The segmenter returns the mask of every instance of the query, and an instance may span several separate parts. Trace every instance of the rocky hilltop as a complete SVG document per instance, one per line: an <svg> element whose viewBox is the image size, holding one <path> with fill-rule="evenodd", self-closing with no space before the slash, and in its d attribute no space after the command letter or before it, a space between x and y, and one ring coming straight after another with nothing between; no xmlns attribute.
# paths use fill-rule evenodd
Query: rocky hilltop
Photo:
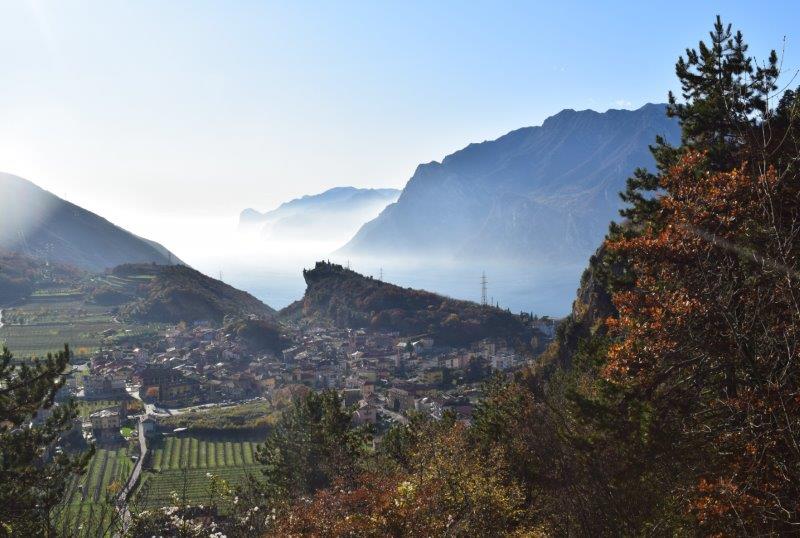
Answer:
<svg viewBox="0 0 800 538"><path fill-rule="evenodd" d="M279 313L280 317L349 328L367 327L399 332L405 336L430 335L438 342L450 345L462 345L488 337L506 339L511 342L527 345L531 337L519 317L507 311L466 301L456 300L426 291L401 287L359 274L340 265L317 261L314 268L303 272L307 287L303 299L292 304Z"/></svg>

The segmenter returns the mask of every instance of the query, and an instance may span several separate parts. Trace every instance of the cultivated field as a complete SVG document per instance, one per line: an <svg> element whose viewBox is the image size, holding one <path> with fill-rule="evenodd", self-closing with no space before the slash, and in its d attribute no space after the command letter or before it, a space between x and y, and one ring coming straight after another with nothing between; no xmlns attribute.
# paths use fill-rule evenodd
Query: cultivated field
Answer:
<svg viewBox="0 0 800 538"><path fill-rule="evenodd" d="M259 443L250 441L215 440L198 436L185 436L183 437L168 437L162 440L153 452L152 469L158 471L166 470L193 469L214 469L222 467L239 467L255 464L254 452Z"/></svg>
<svg viewBox="0 0 800 538"><path fill-rule="evenodd" d="M69 344L76 358L87 358L97 351L101 345L127 340L131 341L142 340L152 337L160 330L161 326L119 323L113 316L108 307L87 303L81 293L74 290L37 291L26 303L3 309L3 326L0 330L0 344L8 347L17 358L44 357L49 353L62 349L65 343Z"/></svg>
<svg viewBox="0 0 800 538"><path fill-rule="evenodd" d="M115 515L112 500L121 487L126 483L134 465L127 447L113 449L98 449L88 466L86 473L82 476L73 478L67 489L64 506L56 518L60 532L65 536L86 537L102 536L104 530L113 522Z"/></svg>
<svg viewBox="0 0 800 538"><path fill-rule="evenodd" d="M149 470L143 474L139 501L145 506L161 506L174 504L174 498L183 499L189 504L206 503L210 501L211 494L209 473L224 479L233 487L242 483L248 475L260 476L259 465L255 460L254 453L260 442L256 439L249 439L233 436L228 437L193 435L177 437L167 437L153 444Z"/></svg>

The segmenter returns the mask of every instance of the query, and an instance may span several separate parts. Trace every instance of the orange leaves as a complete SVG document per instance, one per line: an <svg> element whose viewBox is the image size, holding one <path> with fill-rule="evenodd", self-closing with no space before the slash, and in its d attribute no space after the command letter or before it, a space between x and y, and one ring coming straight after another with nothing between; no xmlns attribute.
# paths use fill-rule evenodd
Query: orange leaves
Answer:
<svg viewBox="0 0 800 538"><path fill-rule="evenodd" d="M752 512L756 510L762 502L759 498L743 492L733 480L726 478L710 479L705 477L700 479L696 488L699 495L691 502L690 510L694 513L701 525L714 524L716 520L732 517L737 519L752 517Z"/></svg>
<svg viewBox="0 0 800 538"><path fill-rule="evenodd" d="M612 295L620 317L606 322L613 339L602 374L606 380L621 386L641 389L664 416L674 415L685 435L675 445L698 443L706 450L704 466L716 472L699 478L689 502L692 512L704 525L742 519L745 525L758 530L765 521L800 521L796 500L800 478L800 454L797 450L800 412L798 357L800 349L800 274L797 269L800 264L800 183L789 174L781 178L772 167L760 174L746 163L728 172L708 172L702 153L688 152L659 179L664 191L651 222L607 241L607 249L624 260L636 278Z"/></svg>
<svg viewBox="0 0 800 538"><path fill-rule="evenodd" d="M401 536L488 535L510 530L516 527L522 514L525 499L522 490L511 481L501 455L493 453L482 459L473 451L465 428L457 424L434 434L413 450L412 469L406 472L378 471L365 472L359 478L355 487L340 483L316 493L311 499L297 501L286 516L280 519L273 535L280 536Z"/></svg>

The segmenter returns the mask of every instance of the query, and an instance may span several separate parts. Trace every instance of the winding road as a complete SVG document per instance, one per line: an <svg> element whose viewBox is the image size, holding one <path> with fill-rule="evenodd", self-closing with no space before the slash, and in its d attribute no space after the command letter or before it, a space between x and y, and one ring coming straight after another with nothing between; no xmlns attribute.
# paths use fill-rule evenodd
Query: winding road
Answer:
<svg viewBox="0 0 800 538"><path fill-rule="evenodd" d="M129 496L133 491L139 480L143 464L147 454L147 450L146 439L142 422L143 417L140 416L138 423L138 434L140 446L140 455L130 476L126 484L117 497L117 508L119 512L122 523L121 535L125 535L131 525L132 517L127 502Z"/></svg>

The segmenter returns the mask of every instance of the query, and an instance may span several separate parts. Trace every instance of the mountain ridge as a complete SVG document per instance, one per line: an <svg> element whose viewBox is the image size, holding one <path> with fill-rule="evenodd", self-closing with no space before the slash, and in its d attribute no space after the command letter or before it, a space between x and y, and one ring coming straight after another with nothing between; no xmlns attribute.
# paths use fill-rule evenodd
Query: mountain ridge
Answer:
<svg viewBox="0 0 800 538"><path fill-rule="evenodd" d="M240 213L240 224L261 223L280 218L285 217L288 213L321 207L326 204L333 204L351 202L355 199L389 199L399 195L400 190L392 188L363 188L348 186L332 188L317 194L306 194L282 203L277 208L264 212L251 208L247 208Z"/></svg>
<svg viewBox="0 0 800 538"><path fill-rule="evenodd" d="M330 240L342 242L352 236L363 223L373 218L389 203L394 202L401 191L394 189L376 189L349 187L335 187L321 193L302 196L283 203L275 209L262 213L249 207L240 213L239 231L258 231L263 239L303 239Z"/></svg>
<svg viewBox="0 0 800 538"><path fill-rule="evenodd" d="M541 125L516 129L496 139L470 144L438 161L420 164L395 203L389 205L374 219L366 224L336 253L341 255L390 256L424 253L433 256L443 253L445 258L455 259L482 258L488 255L504 259L528 261L534 259L576 262L585 260L594 249L621 206L617 194L636 167L653 165L649 147L659 134L673 142L679 139L678 123L666 117L663 104L648 104L634 111L614 109L603 112L566 109L546 119Z"/></svg>

